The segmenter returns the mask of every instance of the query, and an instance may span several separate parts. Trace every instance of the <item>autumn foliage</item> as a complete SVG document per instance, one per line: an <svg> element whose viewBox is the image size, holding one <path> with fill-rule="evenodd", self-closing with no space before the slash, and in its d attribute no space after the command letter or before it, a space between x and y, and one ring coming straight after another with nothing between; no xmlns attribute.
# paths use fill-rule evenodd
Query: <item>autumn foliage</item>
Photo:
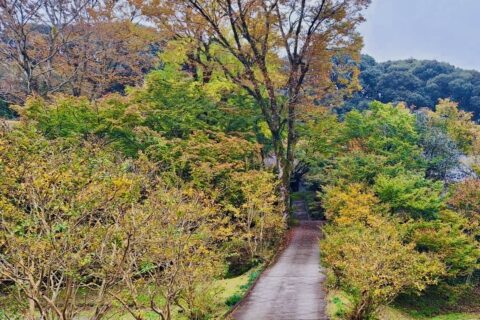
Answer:
<svg viewBox="0 0 480 320"><path fill-rule="evenodd" d="M163 319L177 318L179 314L198 319L216 315L224 309L217 297L219 291L214 279L235 275L268 260L283 234L285 224L273 174L263 167L261 147L248 130L249 113L245 114L244 123L232 109L224 110L210 99L211 95L234 95L235 91L219 93L213 90L207 95L198 91L195 82L188 78L170 80L177 75L166 71L152 76L143 87L133 90L128 96L112 95L93 102L83 98L59 95L48 101L38 97L28 99L25 105L17 109L22 118L15 128L3 127L0 139L0 222L0 276L4 302L10 304L5 313L34 319L38 316L48 319L73 319L79 316L97 319L128 313L136 319L145 319L153 314Z"/></svg>
<svg viewBox="0 0 480 320"><path fill-rule="evenodd" d="M476 160L475 143L479 137L477 124L471 121L471 115L457 109L456 103L441 99L435 112L423 110L413 113L402 105L395 106L374 101L367 110L347 112L344 121L337 121L323 111L317 119L305 123L304 149L298 155L311 169L306 175L312 189L317 191L328 224L324 229L325 239L320 241L322 261L328 268L328 282L331 287L343 290L349 294L352 306L344 315L350 319L372 319L377 317L380 306L395 302L399 296L419 296L427 301L432 296L441 296L446 305L455 305L462 295L478 285L480 246L478 240L478 179L473 170L459 160L460 149L473 165Z"/></svg>

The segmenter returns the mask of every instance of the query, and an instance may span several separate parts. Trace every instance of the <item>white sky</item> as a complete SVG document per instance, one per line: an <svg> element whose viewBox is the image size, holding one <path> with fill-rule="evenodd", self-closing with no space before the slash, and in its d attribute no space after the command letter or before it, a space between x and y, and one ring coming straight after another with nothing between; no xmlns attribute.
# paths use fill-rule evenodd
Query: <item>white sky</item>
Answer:
<svg viewBox="0 0 480 320"><path fill-rule="evenodd" d="M372 0L372 4L365 14L367 21L360 27L360 31L364 37L365 45L363 52L372 56L379 61L413 58L422 59L434 59L446 62L462 68L480 70L480 0Z"/></svg>

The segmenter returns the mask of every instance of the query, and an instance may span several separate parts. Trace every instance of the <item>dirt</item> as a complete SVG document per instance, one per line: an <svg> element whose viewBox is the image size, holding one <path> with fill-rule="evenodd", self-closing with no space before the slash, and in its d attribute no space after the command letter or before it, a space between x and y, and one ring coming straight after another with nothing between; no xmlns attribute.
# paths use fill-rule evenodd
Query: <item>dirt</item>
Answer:
<svg viewBox="0 0 480 320"><path fill-rule="evenodd" d="M240 320L286 319L293 320L319 320L328 319L325 313L326 295L323 285L325 276L320 265L318 240L320 235L320 223L309 219L305 209L304 201L294 201L295 217L299 220L299 224L292 231L292 238L288 245L280 255L276 262L263 273L254 287L232 314L233 319Z"/></svg>

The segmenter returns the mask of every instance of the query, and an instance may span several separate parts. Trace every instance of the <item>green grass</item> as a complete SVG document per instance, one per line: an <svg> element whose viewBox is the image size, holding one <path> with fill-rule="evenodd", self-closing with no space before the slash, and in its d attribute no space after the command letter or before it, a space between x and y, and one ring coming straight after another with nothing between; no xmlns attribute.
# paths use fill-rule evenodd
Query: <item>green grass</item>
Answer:
<svg viewBox="0 0 480 320"><path fill-rule="evenodd" d="M249 282L249 278L251 273L258 268L255 268L239 276L235 277L217 280L216 283L220 290L220 294L218 296L224 300L225 300L230 296L239 291L241 287Z"/></svg>
<svg viewBox="0 0 480 320"><path fill-rule="evenodd" d="M350 307L351 303L348 297L348 295L341 291L337 290L329 290L327 297L327 306L326 310L328 317L332 320L339 320L344 319L346 314Z"/></svg>
<svg viewBox="0 0 480 320"><path fill-rule="evenodd" d="M236 292L230 296L225 300L225 304L229 307L233 307L235 305L240 301L242 300L243 296L243 294L239 292Z"/></svg>
<svg viewBox="0 0 480 320"><path fill-rule="evenodd" d="M413 315L392 307L384 307L380 312L380 319L383 320L444 320L480 320L480 314L460 313L452 313L435 316L429 317L430 316Z"/></svg>
<svg viewBox="0 0 480 320"><path fill-rule="evenodd" d="M413 309L408 309L404 307L400 308L391 306L385 306L380 309L378 316L380 320L480 320L480 314L476 313L459 313L455 312L451 313L437 315L427 316L425 314L428 310ZM344 319L349 310L351 303L348 294L339 290L329 290L327 297L327 306L326 311L330 320L340 320Z"/></svg>
<svg viewBox="0 0 480 320"><path fill-rule="evenodd" d="M217 286L219 287L220 291L218 298L224 301L225 308L222 311L226 312L233 306L237 303L242 300L245 294L255 281L261 273L263 269L263 265L260 265L252 269L242 275L236 277L225 279L217 280Z"/></svg>

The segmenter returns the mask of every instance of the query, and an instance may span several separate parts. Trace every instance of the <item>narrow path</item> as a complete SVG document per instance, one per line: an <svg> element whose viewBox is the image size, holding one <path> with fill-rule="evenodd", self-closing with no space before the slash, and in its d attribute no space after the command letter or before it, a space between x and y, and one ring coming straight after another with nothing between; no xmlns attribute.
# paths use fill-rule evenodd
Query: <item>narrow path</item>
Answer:
<svg viewBox="0 0 480 320"><path fill-rule="evenodd" d="M310 220L303 201L294 201L295 216L300 220L299 225L292 230L292 238L286 249L282 252L277 261L263 273L253 289L236 310L231 314L235 320L266 320L270 319L307 320L327 320L328 318L325 314L325 293L323 289L323 282L325 277L320 266L318 241L320 233L319 222Z"/></svg>

